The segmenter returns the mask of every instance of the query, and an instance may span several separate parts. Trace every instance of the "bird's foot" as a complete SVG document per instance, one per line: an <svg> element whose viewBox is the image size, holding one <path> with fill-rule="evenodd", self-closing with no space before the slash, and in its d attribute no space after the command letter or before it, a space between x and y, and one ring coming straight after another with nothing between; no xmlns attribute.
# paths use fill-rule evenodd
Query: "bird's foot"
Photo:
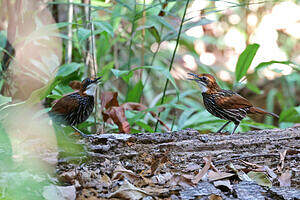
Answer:
<svg viewBox="0 0 300 200"><path fill-rule="evenodd" d="M86 138L91 137L89 135L85 134L74 126L71 127L77 132L75 133L79 133L81 137Z"/></svg>
<svg viewBox="0 0 300 200"><path fill-rule="evenodd" d="M230 135L232 134L228 131L223 131L225 132L216 132L222 135Z"/></svg>

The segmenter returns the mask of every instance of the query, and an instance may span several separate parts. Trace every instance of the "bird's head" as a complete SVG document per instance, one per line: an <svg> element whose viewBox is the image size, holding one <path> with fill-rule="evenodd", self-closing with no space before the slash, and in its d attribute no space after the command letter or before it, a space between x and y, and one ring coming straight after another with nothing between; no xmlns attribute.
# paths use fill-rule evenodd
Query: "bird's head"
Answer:
<svg viewBox="0 0 300 200"><path fill-rule="evenodd" d="M100 76L100 77L93 79L88 78L84 79L81 83L80 92L85 95L91 96L95 96L96 92L96 89L98 85L101 81L99 80L103 77Z"/></svg>
<svg viewBox="0 0 300 200"><path fill-rule="evenodd" d="M220 88L217 83L215 77L209 74L200 74L188 73L191 77L187 79L190 80L196 81L201 89L202 93L212 93L216 92L221 89Z"/></svg>

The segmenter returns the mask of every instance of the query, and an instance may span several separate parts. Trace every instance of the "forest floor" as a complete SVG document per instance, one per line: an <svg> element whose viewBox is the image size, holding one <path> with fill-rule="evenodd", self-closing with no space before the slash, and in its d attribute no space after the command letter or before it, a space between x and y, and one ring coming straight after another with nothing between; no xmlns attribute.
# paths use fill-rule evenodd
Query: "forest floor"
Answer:
<svg viewBox="0 0 300 200"><path fill-rule="evenodd" d="M279 129L252 131L244 133L237 133L233 135L215 134L199 134L197 130L189 129L180 131L161 133L115 134L102 134L82 140L87 149L87 159L80 164L71 164L62 160L58 166L58 175L61 180L75 188L77 199L183 199L277 199L300 199L300 128L290 128L288 129Z"/></svg>

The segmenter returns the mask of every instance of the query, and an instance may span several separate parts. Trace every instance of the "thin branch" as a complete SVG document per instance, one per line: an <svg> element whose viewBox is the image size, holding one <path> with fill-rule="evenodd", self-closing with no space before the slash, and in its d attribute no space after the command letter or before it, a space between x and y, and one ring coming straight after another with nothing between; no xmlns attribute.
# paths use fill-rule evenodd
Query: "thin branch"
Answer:
<svg viewBox="0 0 300 200"><path fill-rule="evenodd" d="M187 0L186 3L184 12L181 22L179 29L179 31L177 37L175 49L174 49L172 57L169 68L169 71L171 71L172 67L175 57L177 48L178 48L181 32L183 24L187 9L188 5L190 0ZM164 102L165 95L169 81L169 79L167 79L165 85L162 98L160 104L163 104ZM157 130L158 124L158 120L156 123L155 130L156 132ZM160 117L160 113L162 112L159 112L158 115L158 117Z"/></svg>

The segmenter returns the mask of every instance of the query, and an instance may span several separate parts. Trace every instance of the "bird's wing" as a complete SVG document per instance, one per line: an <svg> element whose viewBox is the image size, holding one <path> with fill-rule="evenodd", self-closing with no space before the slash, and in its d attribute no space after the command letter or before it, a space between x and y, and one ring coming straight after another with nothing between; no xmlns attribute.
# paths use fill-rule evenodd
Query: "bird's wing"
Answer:
<svg viewBox="0 0 300 200"><path fill-rule="evenodd" d="M74 95L74 93L69 95L68 95L61 98L52 108L50 112L54 113L52 114L64 115L74 111L78 106L79 104Z"/></svg>
<svg viewBox="0 0 300 200"><path fill-rule="evenodd" d="M236 93L231 91L222 91L226 94L225 95L221 95L215 100L217 105L222 108L227 109L234 109L250 107L254 106L248 101L248 100Z"/></svg>

